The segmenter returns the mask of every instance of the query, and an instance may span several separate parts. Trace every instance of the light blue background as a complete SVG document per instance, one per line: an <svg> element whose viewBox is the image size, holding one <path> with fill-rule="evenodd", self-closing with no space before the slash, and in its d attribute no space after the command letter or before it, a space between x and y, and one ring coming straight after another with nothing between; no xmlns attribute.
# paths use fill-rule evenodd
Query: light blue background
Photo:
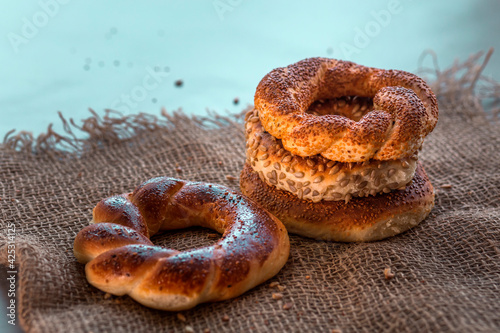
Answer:
<svg viewBox="0 0 500 333"><path fill-rule="evenodd" d="M438 55L441 68L449 66L455 58L464 60L472 53L495 46L500 50L499 2L463 0L429 1L396 0L399 12L377 24L374 14L389 9L392 1L266 1L232 0L178 1L147 1L117 0L111 1L44 0L40 1L2 1L0 5L0 137L13 128L41 132L53 121L60 130L57 111L78 120L89 116L88 106L102 114L105 108L114 108L126 113L142 111L159 115L162 105L169 111L181 107L189 114L204 114L207 108L221 112L236 112L252 101L256 85L269 70L312 56L323 56L348 59L365 65L416 71L419 56L426 49L433 49ZM500 79L500 56L495 53L485 73ZM28 21L39 31L20 42L18 36L26 35ZM372 35L360 45L358 30L372 29ZM155 81L147 75L156 68L162 76ZM341 48L362 46L350 55ZM136 95L128 106L124 102L124 95ZM176 88L173 83L178 79L185 81L183 88ZM235 97L241 98L239 106L232 103ZM169 71L166 77L165 66Z"/></svg>

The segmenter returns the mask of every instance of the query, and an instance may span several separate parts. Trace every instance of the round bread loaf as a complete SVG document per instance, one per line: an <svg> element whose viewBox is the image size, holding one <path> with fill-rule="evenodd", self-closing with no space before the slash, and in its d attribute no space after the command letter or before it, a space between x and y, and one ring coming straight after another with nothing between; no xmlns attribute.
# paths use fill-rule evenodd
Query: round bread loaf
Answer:
<svg viewBox="0 0 500 333"><path fill-rule="evenodd" d="M359 242L380 240L403 232L416 225L426 218L434 205L434 193L433 188L422 166L418 163L414 178L410 184L403 189L364 198L353 198L347 203L340 201L321 201L315 203L309 200L302 200L289 192L277 189L263 182L247 163L243 168L240 179L240 186L242 193L259 203L283 222L289 232L317 239L345 242Z"/></svg>
<svg viewBox="0 0 500 333"><path fill-rule="evenodd" d="M276 139L263 129L255 110L248 114L245 126L247 139L246 149L247 163L259 174L260 178L268 184L282 190L289 191L301 199L307 199L317 202L322 200L331 201L343 200L347 202L353 197L364 197L381 193L387 193L395 189L403 187L412 180L417 165L417 155L397 160L389 160L385 161L371 160L359 163L346 163L331 161L319 155L308 157L295 156L285 151L280 140Z"/></svg>
<svg viewBox="0 0 500 333"><path fill-rule="evenodd" d="M85 271L88 282L100 290L116 295L128 295L142 304L153 308L172 311L188 309L202 302L225 300L239 295L272 277L284 266L289 254L289 241L287 231L281 222L253 201L240 194L221 185L185 181L166 177L152 179L137 187L134 192L104 199L93 210L94 224L86 227L79 232L74 241L74 254L79 261L86 264ZM191 226L200 226L213 229L223 234L222 238L214 245L183 251L178 251L153 245L149 238L158 231L184 228Z"/></svg>
<svg viewBox="0 0 500 333"><path fill-rule="evenodd" d="M414 74L398 70L385 70L358 65L347 61L323 58L309 58L282 68L274 69L263 78L257 87L253 101L265 130L278 139L282 139L284 148L295 155L304 156L313 156L319 154L330 160L342 162L360 162L372 159L380 160L399 159L411 156L419 149L426 135L432 131L438 119L438 108L437 99L425 81ZM373 98L373 109L365 114L357 121L338 115L315 116L306 112L316 100L337 98L342 96L356 96Z"/></svg>

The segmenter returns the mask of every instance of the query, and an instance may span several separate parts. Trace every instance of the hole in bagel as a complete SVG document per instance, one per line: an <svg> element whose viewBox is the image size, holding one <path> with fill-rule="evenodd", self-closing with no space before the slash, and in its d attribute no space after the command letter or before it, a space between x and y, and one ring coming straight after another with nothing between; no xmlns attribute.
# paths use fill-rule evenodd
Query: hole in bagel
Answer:
<svg viewBox="0 0 500 333"><path fill-rule="evenodd" d="M330 99L316 100L311 104L306 112L307 113L319 116L328 115L337 115L344 116L355 121L359 121L364 115L373 109L373 99L368 97L352 96L342 96L344 97Z"/></svg>
<svg viewBox="0 0 500 333"><path fill-rule="evenodd" d="M218 242L222 235L212 229L200 227L190 227L181 229L174 230L160 231L150 238L154 245L160 246L173 249L180 251L184 251L205 246L210 246Z"/></svg>

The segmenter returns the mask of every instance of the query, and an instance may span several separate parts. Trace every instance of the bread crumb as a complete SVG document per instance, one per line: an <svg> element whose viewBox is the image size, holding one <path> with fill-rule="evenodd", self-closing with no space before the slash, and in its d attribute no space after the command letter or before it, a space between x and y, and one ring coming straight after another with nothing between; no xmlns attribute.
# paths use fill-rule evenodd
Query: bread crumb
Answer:
<svg viewBox="0 0 500 333"><path fill-rule="evenodd" d="M185 332L190 333L194 333L194 330L192 326L187 325L186 327L185 325Z"/></svg>
<svg viewBox="0 0 500 333"><path fill-rule="evenodd" d="M310 279L310 276L308 275L304 278L309 279Z"/></svg>
<svg viewBox="0 0 500 333"><path fill-rule="evenodd" d="M205 333L210 333L210 329L208 328L206 328L202 331Z"/></svg>
<svg viewBox="0 0 500 333"><path fill-rule="evenodd" d="M385 268L384 271L384 275L386 280L392 280L390 279L394 278L395 274L393 272L392 274L391 268Z"/></svg>
<svg viewBox="0 0 500 333"><path fill-rule="evenodd" d="M440 186L440 187L444 189L448 189L452 188L452 185L450 184L444 184Z"/></svg>
<svg viewBox="0 0 500 333"><path fill-rule="evenodd" d="M104 299L106 299L106 300L111 298L113 296L109 293L105 293L104 295Z"/></svg>
<svg viewBox="0 0 500 333"><path fill-rule="evenodd" d="M293 304L289 302L290 303L286 303L283 305L283 309L285 310L288 310L293 307Z"/></svg>
<svg viewBox="0 0 500 333"><path fill-rule="evenodd" d="M237 178L233 176L229 175L226 175L226 179L230 181L234 181L238 179Z"/></svg>
<svg viewBox="0 0 500 333"><path fill-rule="evenodd" d="M283 298L283 295L280 293L273 293L272 296L273 299L278 300Z"/></svg>
<svg viewBox="0 0 500 333"><path fill-rule="evenodd" d="M278 286L279 284L279 282L275 281L273 283L272 281L269 285L269 288L273 288Z"/></svg>
<svg viewBox="0 0 500 333"><path fill-rule="evenodd" d="M278 285L277 287L280 292L284 291L286 288L286 286L282 285Z"/></svg>
<svg viewBox="0 0 500 333"><path fill-rule="evenodd" d="M222 319L223 321L228 322L230 319L228 315L227 314L223 316Z"/></svg>
<svg viewBox="0 0 500 333"><path fill-rule="evenodd" d="M339 329L332 329L331 333L341 333L343 332Z"/></svg>
<svg viewBox="0 0 500 333"><path fill-rule="evenodd" d="M177 319L183 322L186 322L186 317L181 313L177 313Z"/></svg>

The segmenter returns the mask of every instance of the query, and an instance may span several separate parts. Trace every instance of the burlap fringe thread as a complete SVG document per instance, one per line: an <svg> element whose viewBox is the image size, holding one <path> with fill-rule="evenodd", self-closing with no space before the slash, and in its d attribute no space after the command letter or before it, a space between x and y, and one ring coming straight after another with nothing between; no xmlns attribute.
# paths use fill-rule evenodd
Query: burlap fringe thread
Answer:
<svg viewBox="0 0 500 333"><path fill-rule="evenodd" d="M241 122L245 112L224 116L208 111L205 117L188 116L180 110L169 113L163 108L161 112L161 118L147 113L141 113L130 115L124 115L117 111L106 109L103 117L99 116L93 109L89 109L92 116L82 121L82 125L77 125L72 118L67 119L58 111L65 133L59 133L53 130L54 125L50 124L46 132L35 138L31 132L10 130L5 136L3 142L4 147L10 150L35 154L46 154L53 157L74 157L88 151L110 143L129 139L140 133L179 126L185 119L190 119L202 127L226 126ZM450 69L441 71L438 64L437 55L431 50L426 51L420 56L418 73L427 79L439 100L445 99L476 106L471 109L470 117L476 115L476 110L488 109L487 115L494 121L498 121L500 113L500 83L482 73L494 51L492 47L483 58L484 52L479 52L470 56L467 60L460 63L457 59ZM432 62L432 67L424 67L423 62L430 57ZM76 135L75 131L81 132Z"/></svg>
<svg viewBox="0 0 500 333"><path fill-rule="evenodd" d="M6 135L1 145L4 152L10 151L14 154L34 154L48 158L73 159L93 150L108 146L113 143L131 139L145 132L166 129L182 130L186 123L194 123L204 128L220 128L230 126L241 128L242 118L240 114L228 116L213 114L198 118L185 115L181 111L170 113L163 110L160 117L143 113L125 116L108 109L103 117L91 110L92 116L82 121L82 125L77 125L73 119L68 120L59 113L64 129L64 133L58 133L49 126L48 131L35 138L31 133L23 131L16 133L12 131ZM440 101L451 101L468 106L442 111L447 112L460 112L460 116L498 122L500 111L500 84L482 73L494 50L490 50L486 54L479 52L463 62L457 62L449 69L442 72L439 68L436 55L429 50L420 59L420 74L427 77ZM53 258L40 258L32 255L33 251L30 240L33 239L33 244L37 243L34 235L22 234L22 245L18 249L17 259L23 258L25 267L36 267ZM34 324L41 325L36 323L28 309L20 309L19 318L23 327L35 331ZM6 253L7 247L0 245L0 265L6 265L7 257ZM29 297L26 291L19 293L19 304L24 304ZM89 324L83 320L91 321L95 318L77 318L81 321L76 321L82 328ZM434 66L427 68L421 64L430 57ZM147 315L159 321L160 316L153 311ZM446 205L449 199L444 195L439 207ZM444 210L442 220L447 219L452 213ZM0 235L0 244L6 244L4 235ZM70 315L82 315L86 311L76 311ZM477 216L467 211L466 217L477 218ZM44 325L52 325L50 318ZM93 197L99 197L97 189ZM348 255L353 251L346 247ZM426 325L425 318L419 324ZM24 280L29 280L31 276L25 276ZM60 314L54 312L54 319ZM317 246L320 250L326 247ZM447 327L455 327L447 323ZM69 321L76 317L69 317Z"/></svg>

